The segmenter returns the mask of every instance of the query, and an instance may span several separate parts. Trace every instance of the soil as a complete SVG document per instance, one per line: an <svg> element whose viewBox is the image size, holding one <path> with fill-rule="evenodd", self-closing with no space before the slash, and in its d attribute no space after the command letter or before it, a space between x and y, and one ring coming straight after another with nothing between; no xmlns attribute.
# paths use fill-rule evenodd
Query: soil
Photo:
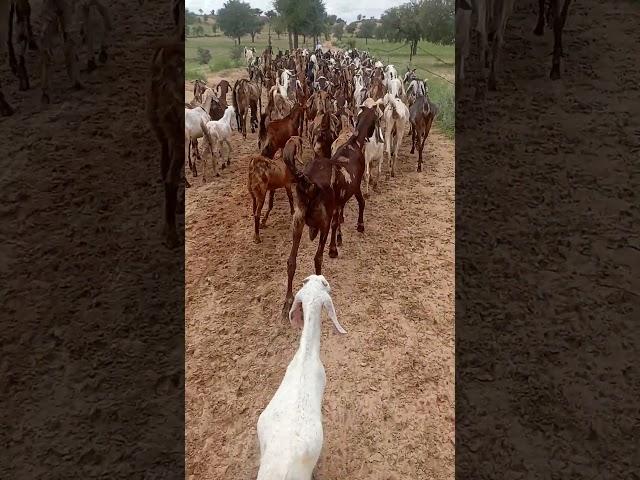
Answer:
<svg viewBox="0 0 640 480"><path fill-rule="evenodd" d="M323 404L324 444L315 479L452 479L454 472L454 144L434 128L426 145L423 172L416 173L417 156L409 154L411 137L405 134L395 178L382 178L380 191L366 201L364 234L356 232L357 206L355 199L350 200L345 211L344 242L335 260L325 251L323 274L329 281L338 318L348 332L345 336L334 335L329 323L325 322L320 354L328 376ZM186 191L186 366L187 476L191 479L255 479L260 462L256 430L257 418L274 394L298 345L299 333L280 317L286 290L286 263L291 246L290 215L285 191L278 191L267 227L261 230L262 244L254 244L250 196L247 191L248 155L257 153L257 134L248 133L246 141L234 130L231 165L214 178L208 163L207 182L187 172L192 187ZM302 279L314 272L313 259L317 243L309 241L306 228L298 256L294 293L301 285ZM242 68L222 73L230 83L247 74ZM305 139L305 162L312 156ZM221 79L212 75L209 86ZM186 101L192 98L187 84Z"/></svg>
<svg viewBox="0 0 640 480"><path fill-rule="evenodd" d="M456 373L457 445L463 453L456 456L456 474L461 478L519 478L623 478L637 466L635 446L628 442L629 418L636 418L638 374L633 367L639 353L630 325L637 325L640 211L637 207L640 141L640 65L633 59L640 41L640 4L636 2L571 2L563 37L562 79L549 80L554 35L548 27L543 37L534 36L537 1L518 2L507 26L498 79L498 92L489 92L481 102L474 98L472 85L456 98L456 201L457 205L456 264L459 269L456 284Z"/></svg>

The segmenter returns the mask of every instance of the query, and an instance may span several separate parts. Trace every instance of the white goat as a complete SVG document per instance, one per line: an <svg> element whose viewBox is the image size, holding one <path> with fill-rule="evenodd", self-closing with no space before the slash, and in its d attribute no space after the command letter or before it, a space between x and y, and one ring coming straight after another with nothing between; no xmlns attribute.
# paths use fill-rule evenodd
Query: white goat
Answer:
<svg viewBox="0 0 640 480"><path fill-rule="evenodd" d="M395 176L395 164L405 130L405 128L409 121L410 116L408 107L398 98L390 98L390 94L385 94L385 102L386 106L384 111L385 129L385 145L387 153L389 157L389 168L391 177Z"/></svg>
<svg viewBox="0 0 640 480"><path fill-rule="evenodd" d="M398 77L390 79L387 84L388 93L393 97L401 98L404 97L405 93L404 87L402 82Z"/></svg>
<svg viewBox="0 0 640 480"><path fill-rule="evenodd" d="M230 159L231 145L230 141L232 133L231 124L232 118L235 118L235 111L233 106L228 106L225 110L222 118L218 120L205 122L201 119L200 124L204 137L208 144L210 149L212 158L214 172L218 177L217 168L217 161L214 155L214 145L216 146L222 160L223 160L222 166L223 170L225 166L222 156L222 149L225 144L228 146L226 166L230 166Z"/></svg>
<svg viewBox="0 0 640 480"><path fill-rule="evenodd" d="M258 419L257 430L260 447L260 465L257 480L310 480L323 446L322 403L326 379L325 370L320 358L321 312L324 307L332 321L336 331L343 334L346 332L338 321L330 294L330 287L323 275L311 275L304 280L302 287L295 296L289 315L292 326L302 328L299 348L288 366L283 379L273 398Z"/></svg>
<svg viewBox="0 0 640 480"><path fill-rule="evenodd" d="M391 65L391 64L386 67L384 72L385 78L385 85L388 86L390 81L398 78L398 75L394 65Z"/></svg>

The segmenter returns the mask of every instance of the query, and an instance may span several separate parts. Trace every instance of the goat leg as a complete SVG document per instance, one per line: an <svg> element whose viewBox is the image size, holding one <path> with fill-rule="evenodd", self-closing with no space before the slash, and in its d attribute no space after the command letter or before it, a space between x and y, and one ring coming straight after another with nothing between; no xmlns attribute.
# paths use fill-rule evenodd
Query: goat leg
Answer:
<svg viewBox="0 0 640 480"><path fill-rule="evenodd" d="M0 87L0 115L5 116L9 116L13 115L14 111L14 110L7 102L4 96L1 86Z"/></svg>
<svg viewBox="0 0 640 480"><path fill-rule="evenodd" d="M261 227L266 227L266 223L269 215L273 207L273 205L275 194L275 190L270 190L269 192L269 196L268 207L265 216L262 220L261 223Z"/></svg>
<svg viewBox="0 0 640 480"><path fill-rule="evenodd" d="M264 192L261 192L256 201L255 195L253 199L255 207L254 212L254 243L260 243L261 239L259 234L260 224L260 219L261 213L264 203L265 197Z"/></svg>
<svg viewBox="0 0 640 480"><path fill-rule="evenodd" d="M330 258L334 258L338 257L338 252L336 242L336 238L337 230L340 224L339 218L339 214L338 210L333 212L331 223L331 239L329 249L329 254Z"/></svg>
<svg viewBox="0 0 640 480"><path fill-rule="evenodd" d="M545 0L538 0L538 12L537 23L535 28L533 32L535 35L539 36L543 35L544 31L544 26L545 20L544 16L545 4Z"/></svg>
<svg viewBox="0 0 640 480"><path fill-rule="evenodd" d="M314 264L316 275L321 275L322 271L323 254L326 243L329 233L329 225L321 231L318 246L316 253L314 257Z"/></svg>
<svg viewBox="0 0 640 480"><path fill-rule="evenodd" d="M355 196L358 203L359 212L358 215L357 231L362 233L364 230L364 220L363 216L365 207L365 200L359 188L355 193Z"/></svg>
<svg viewBox="0 0 640 480"><path fill-rule="evenodd" d="M288 276L287 283L287 291L285 301L282 312L283 317L286 321L289 315L289 311L293 303L293 298L292 285L296 267L296 260L304 225L304 212L298 210L294 215L292 222L292 245L289 257L287 263L287 272Z"/></svg>
<svg viewBox="0 0 640 480"><path fill-rule="evenodd" d="M285 188L287 195L289 203L290 209L290 214L293 215L294 213L293 197L291 187L290 185L286 185Z"/></svg>

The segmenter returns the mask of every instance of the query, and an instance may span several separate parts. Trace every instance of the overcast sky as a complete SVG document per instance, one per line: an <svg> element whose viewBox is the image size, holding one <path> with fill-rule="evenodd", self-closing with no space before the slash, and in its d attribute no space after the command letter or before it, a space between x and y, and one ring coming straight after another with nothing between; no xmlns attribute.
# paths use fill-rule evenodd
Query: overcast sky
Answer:
<svg viewBox="0 0 640 480"><path fill-rule="evenodd" d="M365 0L361 1L347 0L325 0L325 4L328 15L334 14L348 22L355 21L358 14L363 14L368 18L371 16L378 18L386 9L406 3L407 0ZM216 10L221 9L226 0L186 0L185 5L190 10L196 12L200 9L209 13L212 9ZM273 0L248 0L248 3L254 8L258 8L264 11L273 9Z"/></svg>

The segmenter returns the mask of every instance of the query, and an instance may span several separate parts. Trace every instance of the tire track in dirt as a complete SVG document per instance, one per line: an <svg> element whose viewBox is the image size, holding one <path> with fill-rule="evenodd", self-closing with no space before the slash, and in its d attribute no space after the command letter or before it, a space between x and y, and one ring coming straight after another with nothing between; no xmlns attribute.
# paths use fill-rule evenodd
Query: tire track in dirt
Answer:
<svg viewBox="0 0 640 480"><path fill-rule="evenodd" d="M328 380L323 403L325 442L315 479L378 478L451 479L454 467L454 144L434 129L426 147L423 173L416 173L417 155L409 155L410 136L405 135L395 178L383 179L379 193L366 200L364 234L356 232L357 204L352 198L345 209L344 242L337 259L324 258L323 273L330 283L338 318L349 334L336 336L325 323L321 349ZM280 317L286 289L286 264L291 244L289 207L284 191L278 191L267 227L260 231L264 242L254 245L250 198L246 190L248 166L247 155L257 152L257 134L248 134L246 141L234 130L231 166L212 178L209 161L208 182L188 177L193 186L186 192L186 365L187 471L190 479L253 479L260 462L255 423L273 395L298 344L299 333ZM310 242L306 228L299 251L294 287L297 291L303 278L313 272L313 257L318 242ZM224 75L231 83L245 73L239 68ZM312 156L305 139L305 162ZM221 77L211 77L208 84L218 82Z"/></svg>

